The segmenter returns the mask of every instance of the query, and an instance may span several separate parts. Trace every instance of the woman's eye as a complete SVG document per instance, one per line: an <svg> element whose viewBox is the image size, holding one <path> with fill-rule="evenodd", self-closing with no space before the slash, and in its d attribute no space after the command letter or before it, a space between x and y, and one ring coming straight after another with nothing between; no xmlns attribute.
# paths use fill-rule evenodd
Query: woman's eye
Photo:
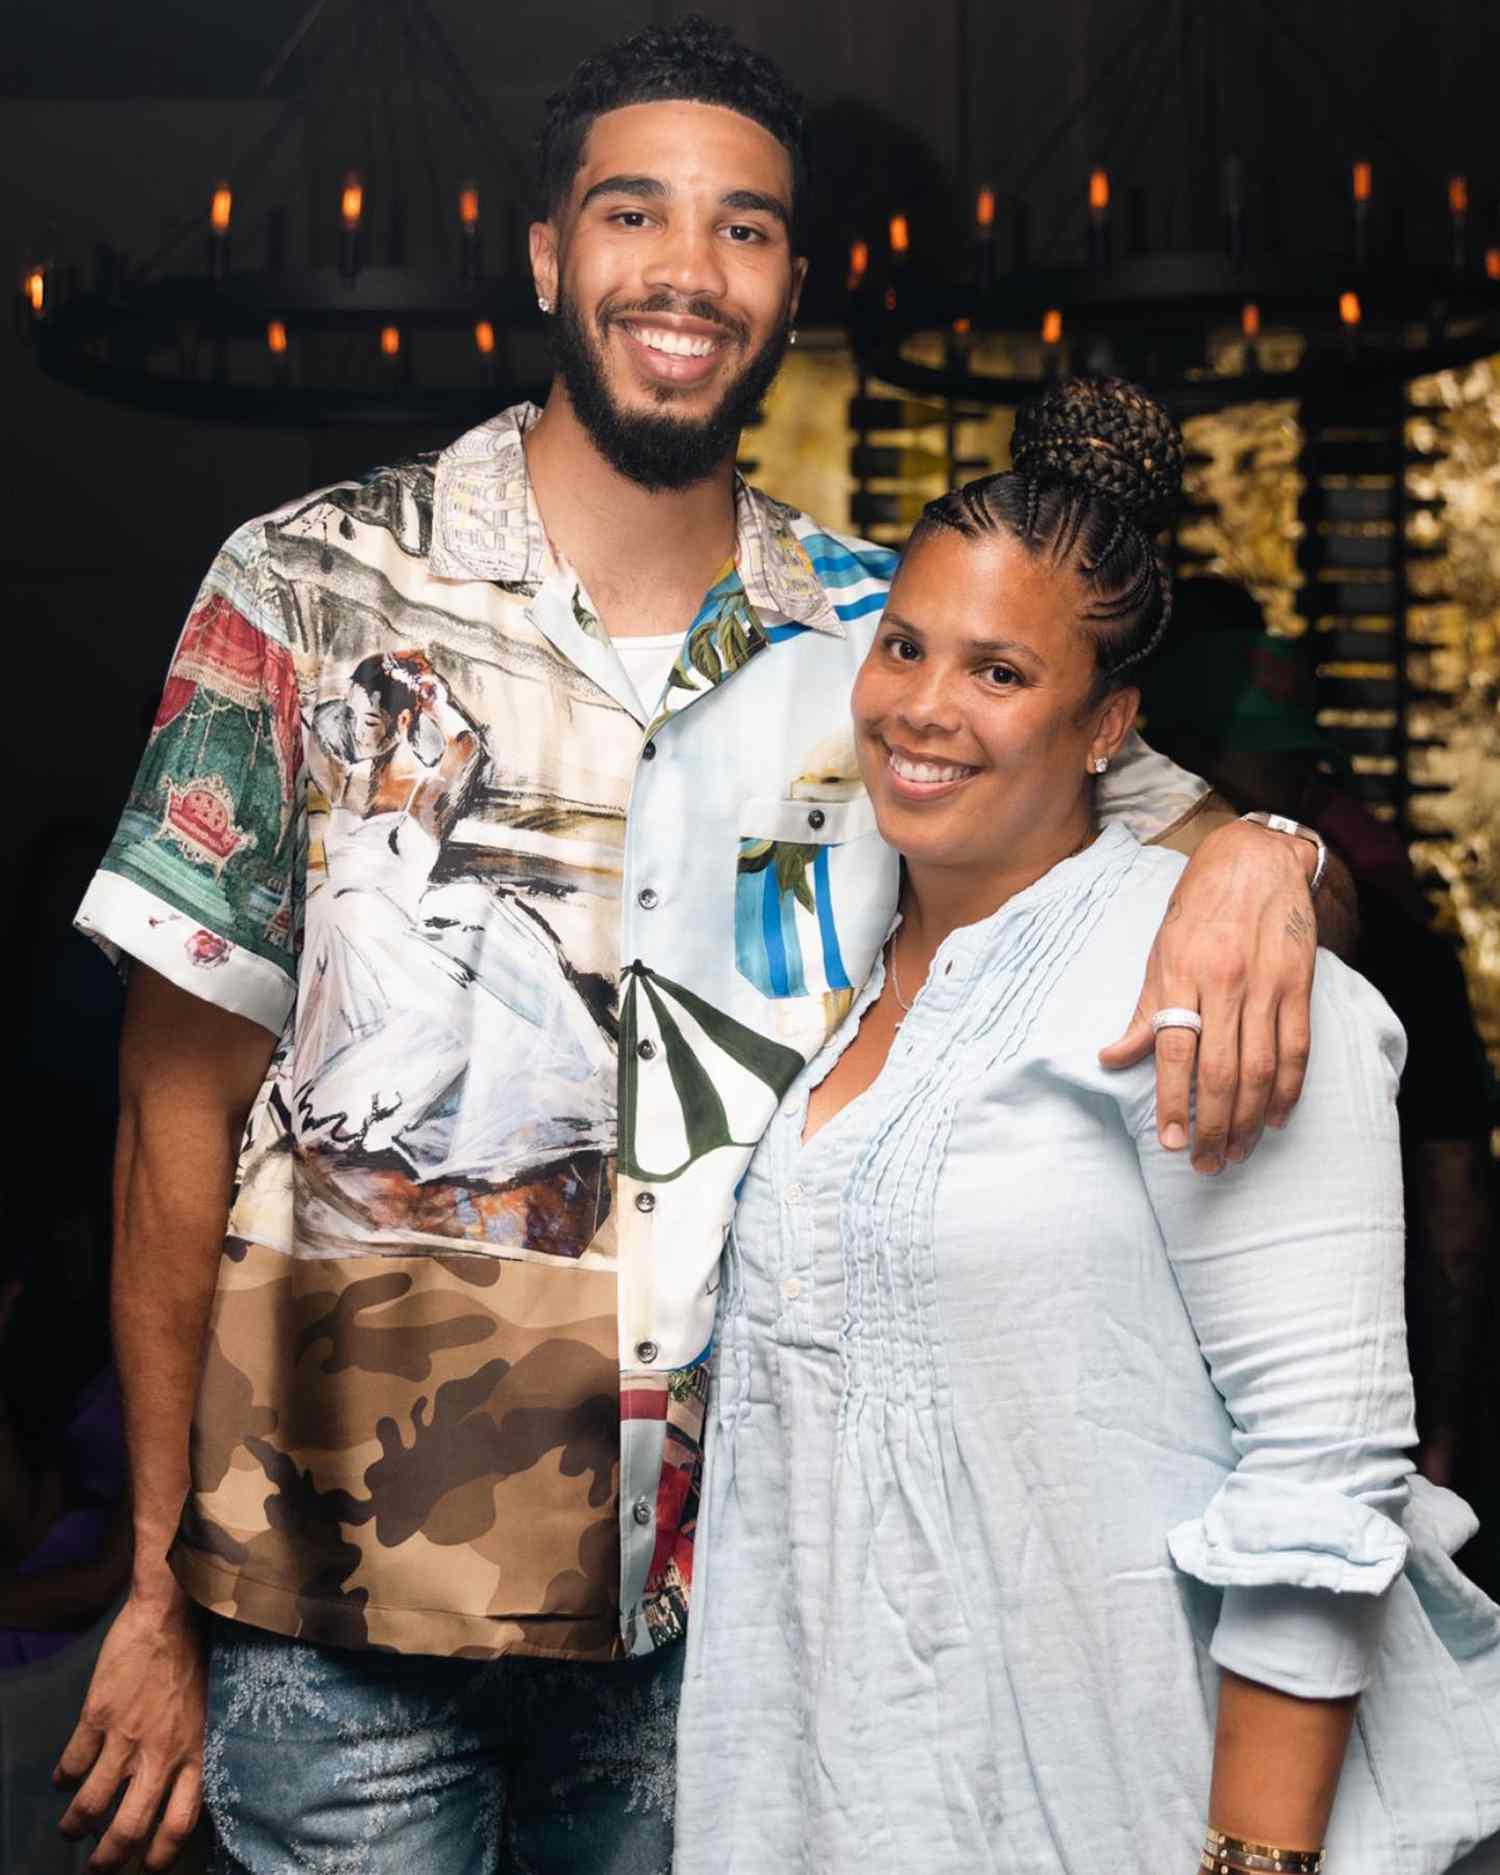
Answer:
<svg viewBox="0 0 1500 1875"><path fill-rule="evenodd" d="M920 654L918 648L911 640L894 637L887 641L888 649L893 657L900 661L914 662Z"/></svg>
<svg viewBox="0 0 1500 1875"><path fill-rule="evenodd" d="M1001 665L986 668L986 674L994 687L1017 687L1021 681L1019 675L1013 668Z"/></svg>

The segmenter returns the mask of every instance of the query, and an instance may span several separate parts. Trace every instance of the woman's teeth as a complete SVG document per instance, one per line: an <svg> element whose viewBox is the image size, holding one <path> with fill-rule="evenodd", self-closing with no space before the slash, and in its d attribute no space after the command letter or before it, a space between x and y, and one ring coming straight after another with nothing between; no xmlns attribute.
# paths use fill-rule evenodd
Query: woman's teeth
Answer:
<svg viewBox="0 0 1500 1875"><path fill-rule="evenodd" d="M920 783L944 783L963 779L976 771L969 766L910 760L890 751L888 757L892 770L903 780Z"/></svg>
<svg viewBox="0 0 1500 1875"><path fill-rule="evenodd" d="M637 340L650 349L676 356L691 357L704 357L714 350L718 342L715 338L691 336L663 329L634 327L632 331Z"/></svg>

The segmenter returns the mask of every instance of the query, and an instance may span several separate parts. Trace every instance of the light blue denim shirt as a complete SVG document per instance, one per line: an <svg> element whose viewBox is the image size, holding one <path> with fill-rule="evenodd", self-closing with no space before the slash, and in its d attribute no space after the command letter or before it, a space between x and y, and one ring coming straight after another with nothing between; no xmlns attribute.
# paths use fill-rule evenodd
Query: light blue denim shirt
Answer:
<svg viewBox="0 0 1500 1875"><path fill-rule="evenodd" d="M948 937L875 1085L802 1145L808 1094L852 1036L881 976L785 1097L743 1184L724 1295L697 1546L698 1574L681 1729L678 1875L885 1875L994 1870L1023 1875L1151 1875L1192 1866L1206 1817L1219 1667L1303 1696L1365 1695L1330 1834L1330 1870L1429 1875L1500 1824L1500 1612L1456 1573L1447 1554L1473 1525L1460 1501L1409 1477L1414 1431L1403 1327L1402 1208L1394 1099L1405 1039L1381 997L1331 955L1318 959L1310 1075L1297 1115L1244 1165L1208 1180L1156 1144L1153 1072L1105 1073L1097 1039L1122 1027L1182 861L1114 828L985 921Z"/></svg>

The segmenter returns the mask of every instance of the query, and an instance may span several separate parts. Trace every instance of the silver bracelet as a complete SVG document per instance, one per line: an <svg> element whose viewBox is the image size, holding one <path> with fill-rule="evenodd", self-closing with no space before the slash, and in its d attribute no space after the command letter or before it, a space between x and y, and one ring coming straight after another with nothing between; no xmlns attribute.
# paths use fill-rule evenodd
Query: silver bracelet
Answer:
<svg viewBox="0 0 1500 1875"><path fill-rule="evenodd" d="M1324 841L1314 828L1288 817L1262 811L1252 811L1239 816L1243 821L1250 822L1280 833L1308 841L1315 847L1317 857L1313 873L1309 882L1309 896L1316 895L1325 873L1328 854Z"/></svg>

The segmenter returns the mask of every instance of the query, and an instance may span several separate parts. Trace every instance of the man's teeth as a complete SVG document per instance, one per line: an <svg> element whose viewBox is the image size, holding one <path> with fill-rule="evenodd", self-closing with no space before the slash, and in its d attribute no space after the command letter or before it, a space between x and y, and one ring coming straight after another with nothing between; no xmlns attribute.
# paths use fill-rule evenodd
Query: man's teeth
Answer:
<svg viewBox="0 0 1500 1875"><path fill-rule="evenodd" d="M676 356L693 357L704 357L714 350L718 341L712 338L693 336L664 329L635 327L633 332L638 341L650 349Z"/></svg>
<svg viewBox="0 0 1500 1875"><path fill-rule="evenodd" d="M891 751L889 758L890 765L896 774L904 780L923 783L940 783L964 779L974 771L969 766L944 764L906 759Z"/></svg>

